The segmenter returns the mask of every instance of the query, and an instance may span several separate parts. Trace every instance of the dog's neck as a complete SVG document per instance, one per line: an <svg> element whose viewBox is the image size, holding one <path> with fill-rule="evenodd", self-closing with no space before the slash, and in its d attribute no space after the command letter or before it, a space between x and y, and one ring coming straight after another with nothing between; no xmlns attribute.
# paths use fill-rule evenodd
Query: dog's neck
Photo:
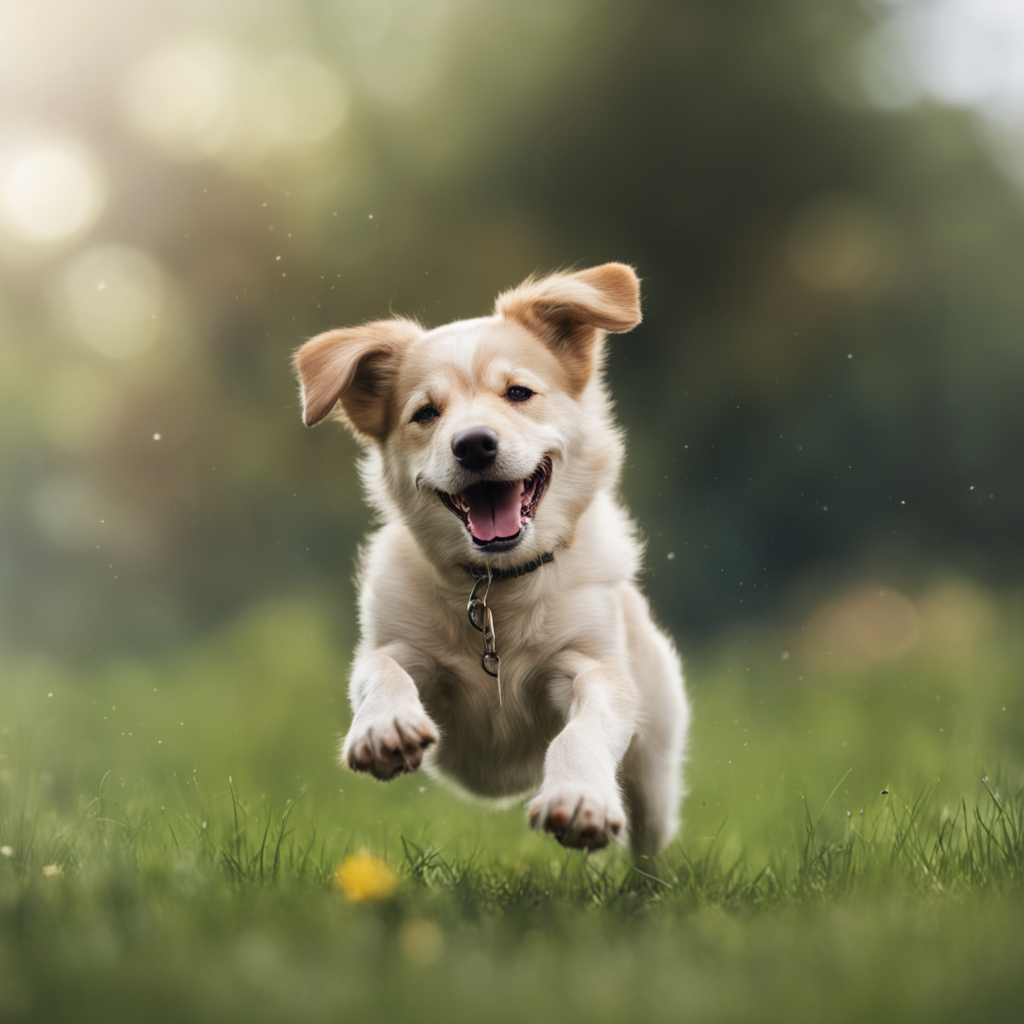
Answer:
<svg viewBox="0 0 1024 1024"><path fill-rule="evenodd" d="M493 568L471 565L464 566L467 572L476 580L486 579L490 578L494 582L519 578L533 572L542 566L555 560L553 552L546 552L538 557L521 565L504 568Z"/></svg>
<svg viewBox="0 0 1024 1024"><path fill-rule="evenodd" d="M524 564L503 569L467 565L465 568L474 581L467 605L467 612L470 624L483 634L484 652L481 663L484 671L498 680L498 707L501 708L501 684L499 672L500 659L496 647L496 640L493 614L487 603L492 582L514 579L531 573L554 559L553 552L547 552Z"/></svg>

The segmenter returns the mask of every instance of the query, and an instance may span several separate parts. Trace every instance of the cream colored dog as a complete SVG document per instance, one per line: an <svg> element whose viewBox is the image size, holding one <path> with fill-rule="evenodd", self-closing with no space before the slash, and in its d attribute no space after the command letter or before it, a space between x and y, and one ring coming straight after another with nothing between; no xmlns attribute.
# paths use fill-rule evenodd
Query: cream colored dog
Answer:
<svg viewBox="0 0 1024 1024"><path fill-rule="evenodd" d="M306 425L314 425L334 411L367 445L361 471L369 498L384 521L363 552L359 579L361 638L351 673L350 696L354 717L340 754L344 764L384 780L423 766L465 792L492 799L536 793L527 805L528 821L570 847L599 848L627 832L634 855L658 853L676 833L681 792L681 765L689 716L678 657L671 642L652 622L647 604L634 582L642 552L634 526L616 496L623 446L601 375L606 332L627 332L641 321L638 280L630 267L614 263L530 281L498 297L495 314L428 330L399 318L323 333L295 353Z"/></svg>

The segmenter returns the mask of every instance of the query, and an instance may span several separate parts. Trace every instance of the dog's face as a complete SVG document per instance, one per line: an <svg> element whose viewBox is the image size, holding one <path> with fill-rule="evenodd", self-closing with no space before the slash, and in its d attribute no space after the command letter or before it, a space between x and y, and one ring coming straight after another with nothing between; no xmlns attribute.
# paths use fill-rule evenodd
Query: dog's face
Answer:
<svg viewBox="0 0 1024 1024"><path fill-rule="evenodd" d="M407 320L381 321L316 337L298 351L295 362L302 383L305 422L313 425L339 406L343 421L372 445L370 484L378 499L397 511L434 564L522 564L569 541L576 521L599 486L613 483L620 445L597 374L605 332L630 330L640 320L637 278L631 269L617 263L528 282L499 298L494 316L453 323L428 332Z"/></svg>

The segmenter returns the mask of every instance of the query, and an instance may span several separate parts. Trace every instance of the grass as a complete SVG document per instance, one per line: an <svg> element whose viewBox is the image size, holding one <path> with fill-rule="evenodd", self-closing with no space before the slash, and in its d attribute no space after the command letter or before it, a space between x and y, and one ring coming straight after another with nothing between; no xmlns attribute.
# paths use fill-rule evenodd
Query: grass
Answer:
<svg viewBox="0 0 1024 1024"><path fill-rule="evenodd" d="M436 1020L855 1020L1017 1020L1024 991L1024 704L1019 678L1024 659L1012 606L994 610L952 654L947 631L898 656L829 661L828 648L785 632L734 638L694 659L689 671L696 712L685 835L660 859L634 866L614 851L586 857L526 831L520 807L497 812L459 801L427 777L415 775L384 787L333 768L330 751L347 718L338 680L343 647L318 606L294 602L254 610L229 630L160 665L117 661L80 674L38 655L7 656L0 704L0 1020L344 1020L350 1015ZM352 904L332 883L337 863L364 848L387 862L401 880L392 899Z"/></svg>

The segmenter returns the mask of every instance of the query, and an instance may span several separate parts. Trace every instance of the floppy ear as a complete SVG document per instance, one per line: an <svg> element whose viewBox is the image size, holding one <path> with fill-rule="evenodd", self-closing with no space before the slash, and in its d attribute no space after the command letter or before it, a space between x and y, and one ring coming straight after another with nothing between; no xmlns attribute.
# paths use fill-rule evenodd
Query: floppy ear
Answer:
<svg viewBox="0 0 1024 1024"><path fill-rule="evenodd" d="M605 334L629 331L641 321L638 278L632 268L619 262L606 264L574 273L556 273L540 280L529 279L514 289L501 295L496 302L496 312L506 318L517 321L541 337L562 361L569 373L570 389L574 395L581 392L592 376Z"/></svg>
<svg viewBox="0 0 1024 1024"><path fill-rule="evenodd" d="M304 421L307 426L315 425L328 416L340 401L343 420L358 434L377 440L382 439L389 428L390 400L401 357L410 343L423 334L422 327L404 318L372 322L356 327L325 332L302 345L293 355L293 365L300 380Z"/></svg>

